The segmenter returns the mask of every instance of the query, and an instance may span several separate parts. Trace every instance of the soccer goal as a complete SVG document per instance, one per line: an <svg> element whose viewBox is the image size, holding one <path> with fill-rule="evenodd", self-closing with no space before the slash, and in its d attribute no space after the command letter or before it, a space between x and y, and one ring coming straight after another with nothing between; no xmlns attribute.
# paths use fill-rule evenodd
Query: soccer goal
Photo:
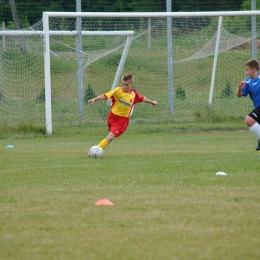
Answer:
<svg viewBox="0 0 260 260"><path fill-rule="evenodd" d="M116 61L110 61L117 67L116 71L111 70L110 78L114 78L112 89L118 85L124 65L133 37L133 31L82 31L56 30L48 30L44 32L41 27L29 28L32 30L6 30L0 31L0 36L2 36L2 70L2 80L0 96L0 100L2 100L3 117L3 121L12 124L13 120L17 120L21 123L27 121L29 117L31 122L37 122L35 116L41 113L34 111L35 107L42 109L45 104L46 133L52 134L52 113L53 115L52 104L56 95L51 95L51 69L60 71L57 73L52 73L55 87L52 87L53 94L58 84L63 84L60 88L67 86L67 93L71 87L73 93L69 94L67 98L63 94L57 93L57 105L63 103L67 103L67 108L64 108L63 113L67 110L68 116L64 118L64 122L70 117L75 117L84 120L84 103L95 94L88 79L88 85L84 92L84 74L92 64L101 59L108 56L112 53L116 53L117 57ZM17 84L13 85L13 77L14 73L7 68L10 58L8 56L10 50L14 59L21 64L14 66L14 71L24 69L25 78L22 73L17 80ZM18 102L20 106L18 110L8 108L12 105L8 102L13 96L23 100ZM75 107L68 103L73 98L78 107L78 114L74 114ZM79 49L77 38L80 32L80 41L85 40ZM90 46L90 50L83 50L86 44ZM62 125L62 121L58 120L54 117L55 121ZM71 28L67 25L63 25L66 29ZM78 93L77 101L74 93ZM103 69L99 67L98 74ZM58 83L56 81L56 75L59 79ZM10 112L9 116L3 116ZM75 91L76 84L78 89ZM22 91L25 95L21 96Z"/></svg>
<svg viewBox="0 0 260 260"><path fill-rule="evenodd" d="M254 45L260 35L260 28L251 24L254 16L258 22L260 11L242 11L244 12L148 13L77 13L44 12L42 21L32 27L20 32L4 30L0 30L0 119L3 124L15 124L26 121L45 126L47 133L51 134L54 127L72 125L83 125L90 126L98 124L105 124L108 110L107 102L97 102L92 106L87 105L88 100L117 86L123 73L134 74L136 91L160 103L157 107L140 104L131 117L131 123L151 123L204 120L214 117L223 120L232 117L244 117L253 106L248 98L238 99L235 94L238 82L245 78L244 63L253 57ZM75 30L79 16L83 21L79 32Z"/></svg>

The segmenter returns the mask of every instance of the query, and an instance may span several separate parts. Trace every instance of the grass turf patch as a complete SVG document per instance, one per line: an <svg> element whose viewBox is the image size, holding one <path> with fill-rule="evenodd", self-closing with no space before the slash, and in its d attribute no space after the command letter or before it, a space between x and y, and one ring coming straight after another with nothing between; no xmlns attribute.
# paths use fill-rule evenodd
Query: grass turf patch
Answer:
<svg viewBox="0 0 260 260"><path fill-rule="evenodd" d="M102 131L92 134L58 135L47 138L11 138L0 140L2 161L0 177L0 223L0 248L3 259L148 259L258 259L260 255L260 236L257 228L260 223L259 161L260 153L255 151L256 141L251 134L243 132L221 132L180 133L139 131L134 133L133 128L120 139L116 139L105 151L104 157L100 159L91 159L86 157L86 151L104 137ZM114 202L114 206L100 207L94 206L95 202L102 198L107 198ZM215 176L218 171L225 171L228 176ZM10 142L15 146L11 149L5 148Z"/></svg>

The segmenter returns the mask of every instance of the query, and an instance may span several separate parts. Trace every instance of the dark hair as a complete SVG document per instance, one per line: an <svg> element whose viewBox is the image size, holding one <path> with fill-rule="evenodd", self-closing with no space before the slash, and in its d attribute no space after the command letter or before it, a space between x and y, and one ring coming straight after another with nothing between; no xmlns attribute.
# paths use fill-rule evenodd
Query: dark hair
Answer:
<svg viewBox="0 0 260 260"><path fill-rule="evenodd" d="M259 62L257 60L253 59L249 60L245 63L245 66L247 66L251 69L255 68L258 72L259 70Z"/></svg>
<svg viewBox="0 0 260 260"><path fill-rule="evenodd" d="M121 79L123 81L131 81L131 83L134 79L134 77L130 74L124 74Z"/></svg>

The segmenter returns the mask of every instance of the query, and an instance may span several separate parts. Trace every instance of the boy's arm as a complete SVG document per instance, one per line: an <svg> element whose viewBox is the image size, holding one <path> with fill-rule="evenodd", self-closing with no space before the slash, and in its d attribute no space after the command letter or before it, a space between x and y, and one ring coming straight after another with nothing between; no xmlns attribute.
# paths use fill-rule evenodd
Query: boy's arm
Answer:
<svg viewBox="0 0 260 260"><path fill-rule="evenodd" d="M95 101L100 100L105 100L108 98L103 94L101 95L89 100L88 103L90 105L92 105Z"/></svg>
<svg viewBox="0 0 260 260"><path fill-rule="evenodd" d="M144 98L143 102L152 104L152 105L156 106L158 104L157 101L153 101L145 97Z"/></svg>
<svg viewBox="0 0 260 260"><path fill-rule="evenodd" d="M243 95L242 90L244 87L246 83L243 81L241 81L238 86L237 92L237 96L240 97L244 96Z"/></svg>

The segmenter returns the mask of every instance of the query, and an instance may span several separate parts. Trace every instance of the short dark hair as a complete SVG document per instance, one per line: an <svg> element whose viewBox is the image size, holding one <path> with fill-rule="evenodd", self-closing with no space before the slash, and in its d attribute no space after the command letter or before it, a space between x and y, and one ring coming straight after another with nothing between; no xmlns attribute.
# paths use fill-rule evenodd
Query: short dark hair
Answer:
<svg viewBox="0 0 260 260"><path fill-rule="evenodd" d="M245 63L245 66L247 66L251 69L255 68L258 72L259 70L259 62L257 60L253 59L249 60Z"/></svg>
<svg viewBox="0 0 260 260"><path fill-rule="evenodd" d="M134 79L134 77L130 74L124 74L121 79L123 81L131 81L131 83Z"/></svg>

